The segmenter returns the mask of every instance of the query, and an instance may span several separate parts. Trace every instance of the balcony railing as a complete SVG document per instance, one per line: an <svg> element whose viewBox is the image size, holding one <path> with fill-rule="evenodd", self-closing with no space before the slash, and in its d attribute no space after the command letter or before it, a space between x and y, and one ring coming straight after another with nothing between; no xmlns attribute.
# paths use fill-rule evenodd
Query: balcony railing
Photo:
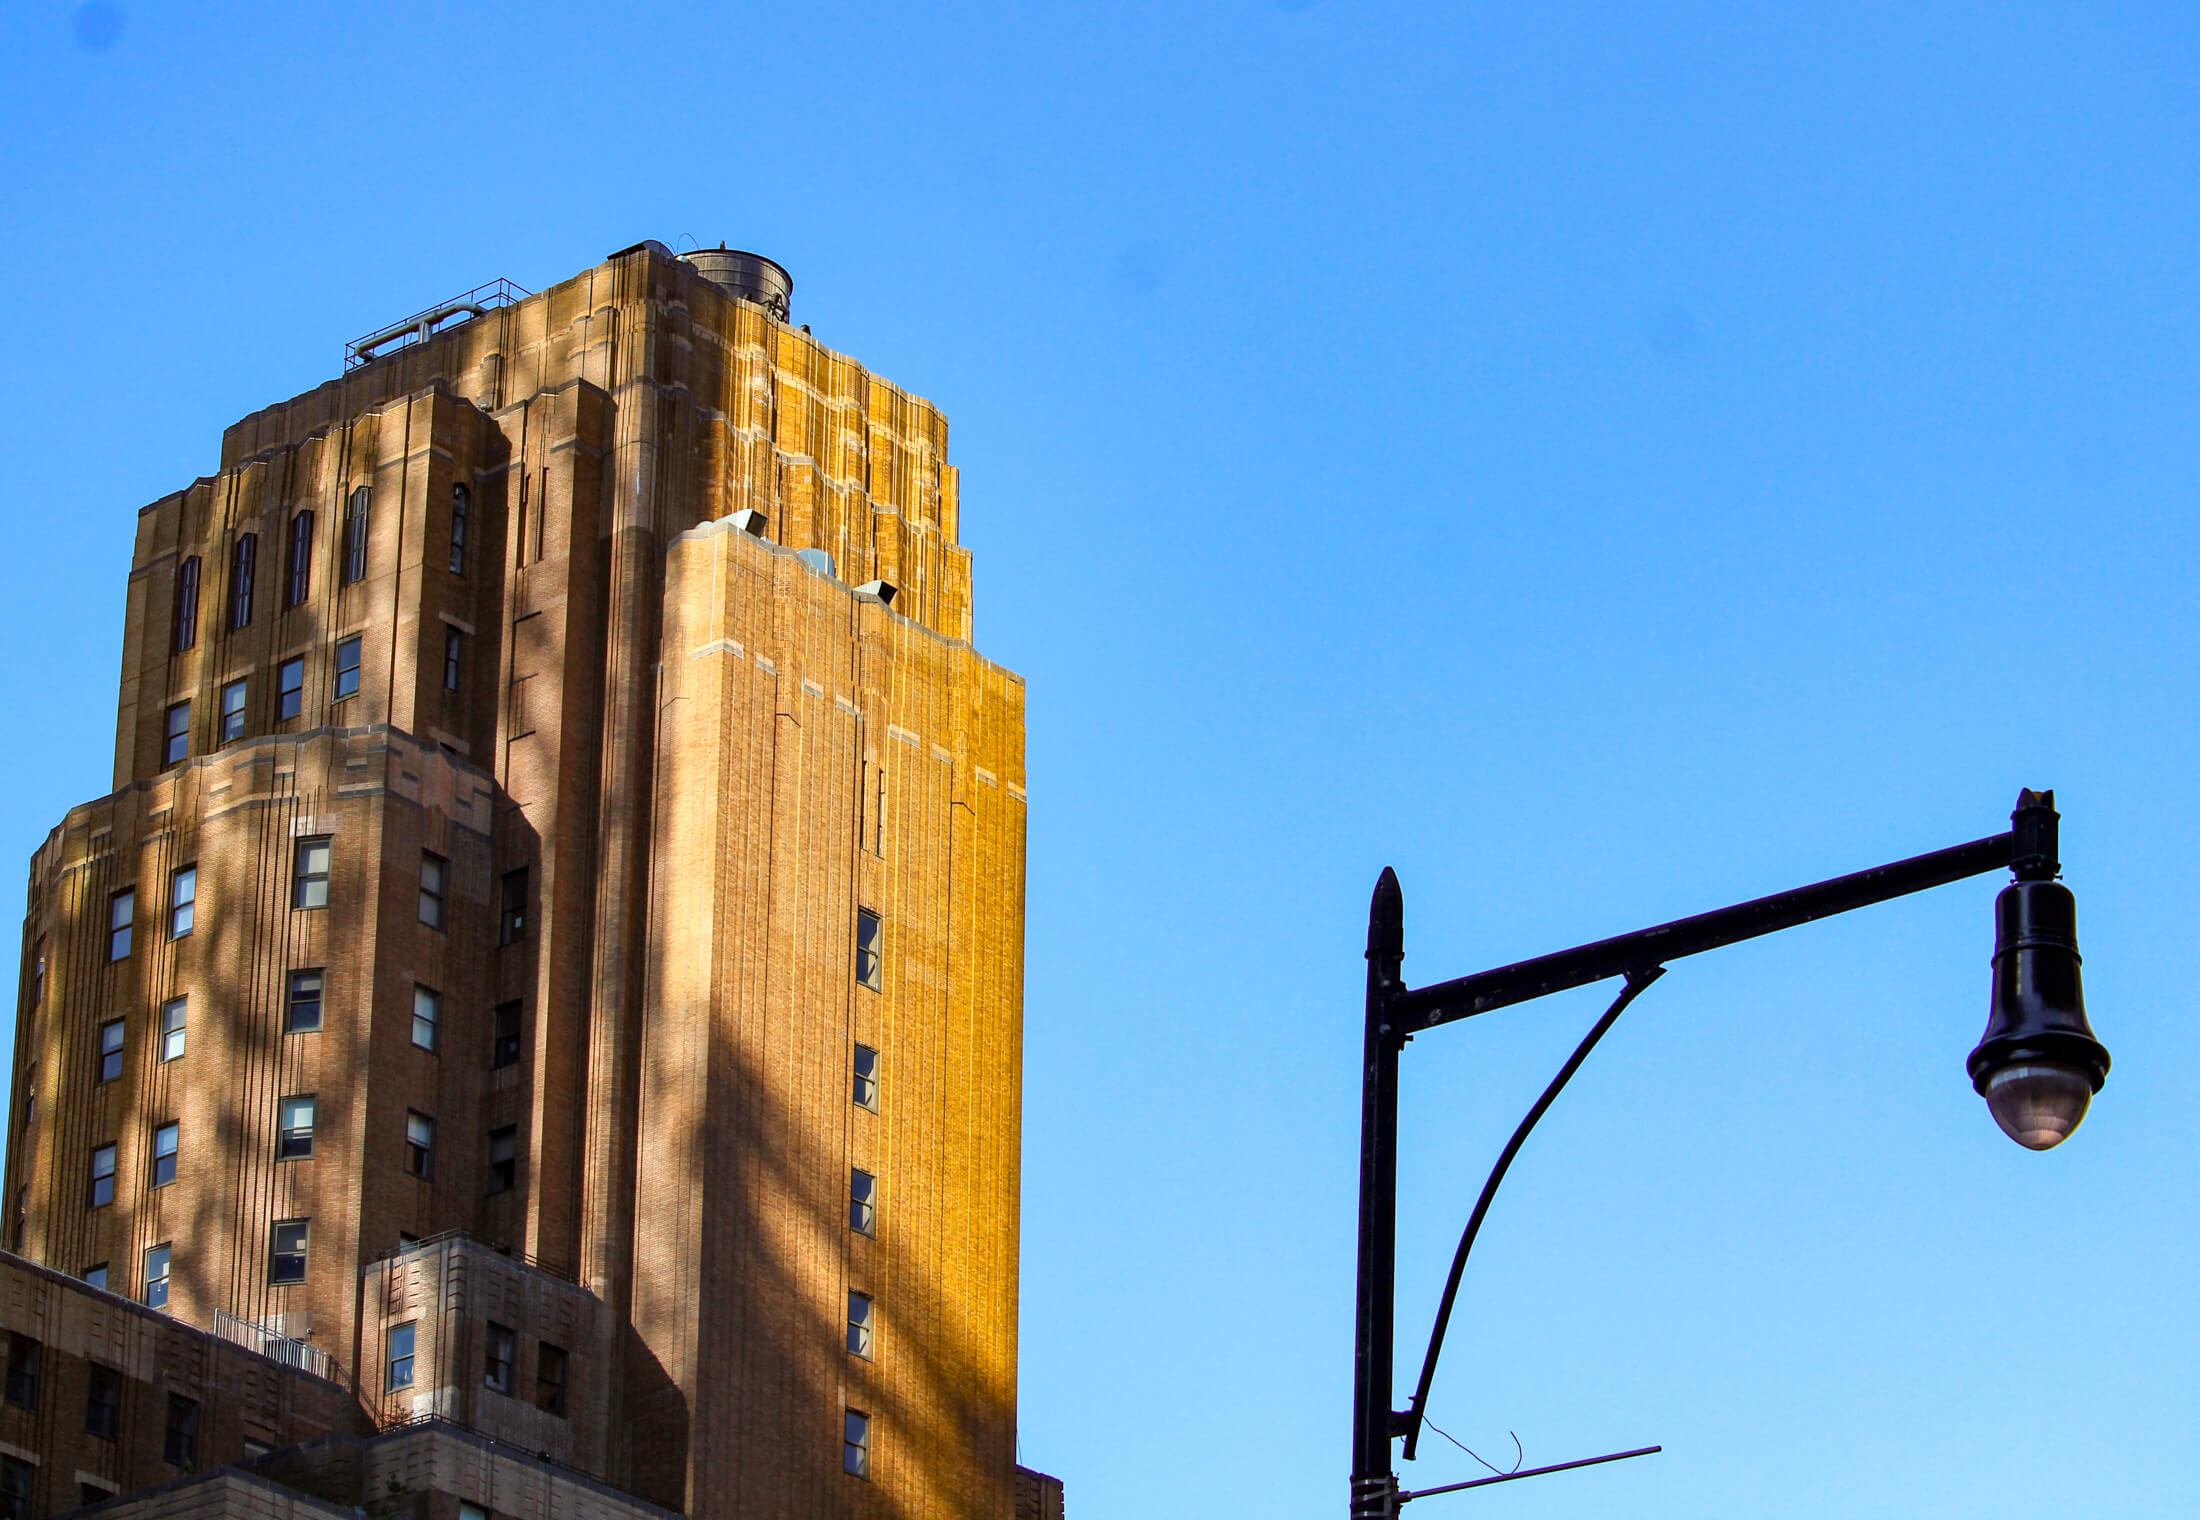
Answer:
<svg viewBox="0 0 2200 1520"><path fill-rule="evenodd" d="M280 1363L332 1381L338 1380L337 1364L329 1353L304 1341L286 1335L258 1323L216 1309L213 1328L216 1334Z"/></svg>

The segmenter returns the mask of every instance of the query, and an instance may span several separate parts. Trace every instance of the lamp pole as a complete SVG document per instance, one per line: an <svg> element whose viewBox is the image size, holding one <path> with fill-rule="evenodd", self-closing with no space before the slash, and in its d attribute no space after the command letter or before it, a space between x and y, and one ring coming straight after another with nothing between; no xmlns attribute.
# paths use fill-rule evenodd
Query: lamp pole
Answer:
<svg viewBox="0 0 2200 1520"><path fill-rule="evenodd" d="M1403 897L1394 871L1384 869L1371 901L1363 1061L1351 1505L1352 1520L1390 1520L1414 1494L1398 1491L1390 1443L1403 1436L1413 1457L1435 1368L1466 1260L1496 1188L1529 1131L1621 1012L1674 960L1999 869L2010 868L2015 879L1997 898L1993 987L1987 1031L1967 1062L1970 1076L2001 1127L2027 1149L2049 1149L2074 1130L2105 1079L2110 1059L2090 1028L2083 1006L2072 895L2059 881L2058 823L2051 792L2022 791L2008 832L1602 941L1416 989L1403 985ZM1430 1028L1612 977L1625 977L1625 987L1515 1132L1486 1184L1457 1250L1414 1396L1405 1410L1393 1410L1398 1058L1407 1040Z"/></svg>

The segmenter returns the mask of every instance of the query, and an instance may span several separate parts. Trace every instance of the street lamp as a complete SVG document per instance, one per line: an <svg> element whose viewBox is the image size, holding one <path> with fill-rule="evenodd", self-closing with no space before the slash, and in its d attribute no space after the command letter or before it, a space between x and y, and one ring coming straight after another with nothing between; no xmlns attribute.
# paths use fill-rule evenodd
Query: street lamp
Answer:
<svg viewBox="0 0 2200 1520"><path fill-rule="evenodd" d="M1987 1028L1966 1066L1999 1127L2029 1150L2051 1149L2077 1128L2109 1070L2109 1054L2093 1035L2083 1007L2072 893L2058 881L2058 821L2051 792L2021 791L2009 832L1742 904L1426 987L1409 990L1400 978L1403 949L1402 895L1394 872L1384 869L1370 908L1363 1085L1351 1514L1354 1520L1390 1520L1408 1499L1649 1453L1648 1448L1411 1493L1400 1492L1391 1463L1391 1441L1403 1437L1407 1459L1414 1457L1437 1362L1465 1265L1492 1198L1526 1136L1621 1013L1673 960L1995 870L2009 868L2014 879L1997 898L1992 990ZM1516 1129L1482 1190L1454 1257L1415 1393L1405 1411L1391 1409L1394 1329L1398 1055L1413 1035L1446 1023L1613 977L1624 978L1623 989Z"/></svg>

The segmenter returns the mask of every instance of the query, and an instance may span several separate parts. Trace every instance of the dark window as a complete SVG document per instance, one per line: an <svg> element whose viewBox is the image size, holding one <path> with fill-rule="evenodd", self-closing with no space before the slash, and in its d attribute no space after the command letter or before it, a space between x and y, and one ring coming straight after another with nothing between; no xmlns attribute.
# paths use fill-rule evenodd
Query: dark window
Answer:
<svg viewBox="0 0 2200 1520"><path fill-rule="evenodd" d="M392 1391L413 1385L416 1333L416 1324L409 1322L388 1328L386 1339L386 1388Z"/></svg>
<svg viewBox="0 0 2200 1520"><path fill-rule="evenodd" d="M309 1237L309 1221L304 1219L274 1221L271 1228L269 1270L269 1283L274 1284L300 1283L306 1280Z"/></svg>
<svg viewBox="0 0 2200 1520"><path fill-rule="evenodd" d="M34 1463L12 1456L0 1456L0 1520L29 1520L36 1469Z"/></svg>
<svg viewBox="0 0 2200 1520"><path fill-rule="evenodd" d="M421 859L418 915L421 923L440 930L446 927L448 863L445 859L432 853L423 851Z"/></svg>
<svg viewBox="0 0 2200 1520"><path fill-rule="evenodd" d="M408 1111L406 1118L405 1145L405 1169L408 1174L421 1179L430 1179L432 1174L434 1135L434 1119L414 1111Z"/></svg>
<svg viewBox="0 0 2200 1520"><path fill-rule="evenodd" d="M880 1063L878 1051L871 1047L858 1043L854 1048L852 1068L852 1100L857 1106L874 1111L878 1109Z"/></svg>
<svg viewBox="0 0 2200 1520"><path fill-rule="evenodd" d="M180 1139L180 1125L175 1121L155 1127L154 1133L151 1187L158 1188L171 1184L176 1180Z"/></svg>
<svg viewBox="0 0 2200 1520"><path fill-rule="evenodd" d="M411 1035L413 1046L434 1053L438 1048L440 1013L440 992L415 984Z"/></svg>
<svg viewBox="0 0 2200 1520"><path fill-rule="evenodd" d="M188 1005L187 998L177 998L163 1004L160 1017L160 1061L164 1063L181 1058L185 1051Z"/></svg>
<svg viewBox="0 0 2200 1520"><path fill-rule="evenodd" d="M875 991L882 990L881 925L879 915L868 909L859 909L857 917L856 942L856 978L861 985Z"/></svg>
<svg viewBox="0 0 2200 1520"><path fill-rule="evenodd" d="M360 685L361 639L358 635L341 640L337 645L334 677L332 691L334 700L343 700L357 693Z"/></svg>
<svg viewBox="0 0 2200 1520"><path fill-rule="evenodd" d="M331 839L325 836L298 839L294 849L293 909L319 909L328 906L331 853Z"/></svg>
<svg viewBox="0 0 2200 1520"><path fill-rule="evenodd" d="M10 1333L9 1340L5 1386L6 1402L27 1409L36 1408L43 1346L37 1340L19 1333Z"/></svg>
<svg viewBox="0 0 2200 1520"><path fill-rule="evenodd" d="M172 648L177 654L195 647L198 615L200 560L197 555L184 560L176 572Z"/></svg>
<svg viewBox="0 0 2200 1520"><path fill-rule="evenodd" d="M516 1126L504 1126L490 1131L488 1137L488 1176L487 1193L494 1194L511 1190L516 1184L517 1147L516 1142Z"/></svg>
<svg viewBox="0 0 2200 1520"><path fill-rule="evenodd" d="M169 931L172 939L179 939L189 935L193 930L195 918L196 866L191 864L172 873Z"/></svg>
<svg viewBox="0 0 2200 1520"><path fill-rule="evenodd" d="M118 1079L122 1075L125 1040L125 1020L113 1020L102 1025L100 1031L100 1051L99 1080L104 1083Z"/></svg>
<svg viewBox="0 0 2200 1520"><path fill-rule="evenodd" d="M285 591L285 608L293 608L303 604L310 594L312 545L314 533L314 513L310 510L301 510L292 517L289 527L287 579Z"/></svg>
<svg viewBox="0 0 2200 1520"><path fill-rule="evenodd" d="M85 1268L81 1276L88 1286L104 1291L108 1285L108 1266L104 1261Z"/></svg>
<svg viewBox="0 0 2200 1520"><path fill-rule="evenodd" d="M851 1169L849 1220L851 1229L866 1236L876 1236L878 1188L875 1175L860 1169Z"/></svg>
<svg viewBox="0 0 2200 1520"><path fill-rule="evenodd" d="M285 1096L279 1101L279 1129L278 1160L309 1159L314 1153L316 1097L310 1094Z"/></svg>
<svg viewBox="0 0 2200 1520"><path fill-rule="evenodd" d="M514 1392L515 1382L516 1338L514 1330L491 1321L487 1327L484 1385L491 1390L508 1395Z"/></svg>
<svg viewBox="0 0 2200 1520"><path fill-rule="evenodd" d="M176 764L188 758L191 703L187 700L169 706L166 710L162 754L163 766Z"/></svg>
<svg viewBox="0 0 2200 1520"><path fill-rule="evenodd" d="M119 1370L95 1363L88 1364L85 1428L87 1434L111 1440L115 1438L118 1430L122 1380Z"/></svg>
<svg viewBox="0 0 2200 1520"><path fill-rule="evenodd" d="M522 869L504 873L501 879L498 930L498 944L507 946L526 938L528 871Z"/></svg>
<svg viewBox="0 0 2200 1520"><path fill-rule="evenodd" d="M110 902L110 923L109 960L116 961L126 958L131 954L134 917L134 889L127 889L113 895Z"/></svg>
<svg viewBox="0 0 2200 1520"><path fill-rule="evenodd" d="M874 1307L872 1299L868 1295L852 1291L848 1295L846 1347L850 1353L868 1359L872 1356L874 1320Z"/></svg>
<svg viewBox="0 0 2200 1520"><path fill-rule="evenodd" d="M220 706L218 725L218 744L226 745L242 738L245 732L245 711L249 685L243 678L222 685L219 696Z"/></svg>
<svg viewBox="0 0 2200 1520"><path fill-rule="evenodd" d="M145 1254L144 1284L142 1299L147 1306L164 1310L169 1304L171 1248L167 1243L149 1249Z"/></svg>
<svg viewBox="0 0 2200 1520"><path fill-rule="evenodd" d="M110 1143L94 1148L91 1153L90 1170L89 1207L98 1208L112 1204L115 1196L115 1180L117 1149L115 1144Z"/></svg>
<svg viewBox="0 0 2200 1520"><path fill-rule="evenodd" d="M853 1408L844 1410L844 1438L843 1461L844 1471L857 1477L869 1478L871 1436L869 1416Z"/></svg>
<svg viewBox="0 0 2200 1520"><path fill-rule="evenodd" d="M167 1397L167 1412L164 1443L164 1459L169 1463L185 1470L192 1470L197 1463L200 1407L198 1401L171 1392Z"/></svg>
<svg viewBox="0 0 2200 1520"><path fill-rule="evenodd" d="M79 1480L79 1507L90 1507L102 1504L115 1497L118 1491L92 1482Z"/></svg>
<svg viewBox="0 0 2200 1520"><path fill-rule="evenodd" d="M562 1418L566 1412L566 1392L568 1372L568 1356L565 1350L547 1342L538 1342L535 1407Z"/></svg>
<svg viewBox="0 0 2200 1520"><path fill-rule="evenodd" d="M294 970L290 973L285 1027L287 1032L316 1032L321 1028L324 975L321 968Z"/></svg>
<svg viewBox="0 0 2200 1520"><path fill-rule="evenodd" d="M460 690L463 661L464 636L460 629L446 627L444 646L444 685L447 690L454 692Z"/></svg>
<svg viewBox="0 0 2200 1520"><path fill-rule="evenodd" d="M449 573L460 576L465 575L470 509L470 491L463 483L452 486L450 549L448 565Z"/></svg>
<svg viewBox="0 0 2200 1520"><path fill-rule="evenodd" d="M278 695L276 716L279 721L300 717L302 710L302 696L304 684L304 658L300 656L284 661L278 667Z"/></svg>
<svg viewBox="0 0 2200 1520"><path fill-rule="evenodd" d="M244 534L237 539L233 547L228 625L231 630L245 629L252 623L256 568L257 534Z"/></svg>
<svg viewBox="0 0 2200 1520"><path fill-rule="evenodd" d="M515 1064L520 1060L523 1010L523 1002L513 1001L496 1006L493 1016L492 1067L499 1068Z"/></svg>
<svg viewBox="0 0 2200 1520"><path fill-rule="evenodd" d="M371 488L363 485L355 489L347 500L344 519L344 552L342 581L347 585L366 579L371 507Z"/></svg>

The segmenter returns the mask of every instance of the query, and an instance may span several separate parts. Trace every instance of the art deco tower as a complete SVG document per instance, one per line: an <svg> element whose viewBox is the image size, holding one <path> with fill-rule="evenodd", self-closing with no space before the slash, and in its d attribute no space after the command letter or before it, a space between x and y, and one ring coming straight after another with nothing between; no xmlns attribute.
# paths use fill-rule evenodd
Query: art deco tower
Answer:
<svg viewBox="0 0 2200 1520"><path fill-rule="evenodd" d="M141 512L130 577L112 793L72 810L32 859L8 1174L8 1243L29 1258L190 1320L317 1347L382 1427L433 1415L580 1468L651 1501L700 1516L1008 1516L1014 1512L1024 806L1022 683L972 648L970 572L942 415L787 323L788 278L766 259L646 243L538 295L459 302L358 345L345 376L230 427L217 473Z"/></svg>

